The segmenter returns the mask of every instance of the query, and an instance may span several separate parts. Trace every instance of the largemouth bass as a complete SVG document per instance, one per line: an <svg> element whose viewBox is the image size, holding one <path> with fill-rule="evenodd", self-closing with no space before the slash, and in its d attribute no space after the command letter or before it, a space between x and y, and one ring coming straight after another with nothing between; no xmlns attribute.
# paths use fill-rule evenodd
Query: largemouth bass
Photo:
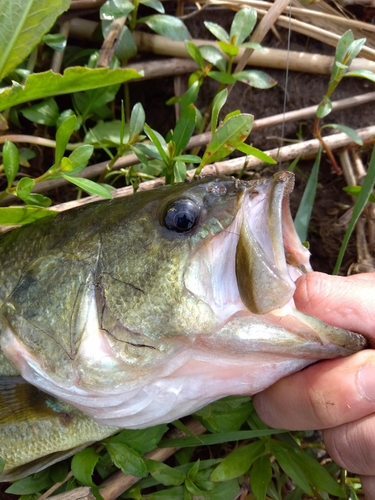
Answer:
<svg viewBox="0 0 375 500"><path fill-rule="evenodd" d="M296 310L293 300L296 278L310 270L309 253L299 242L290 214L288 197L293 188L293 174L283 172L267 180L244 181L212 177L110 201L100 202L46 219L6 234L0 240L2 285L0 298L1 340L0 375L4 376L0 404L0 455L6 458L6 468L2 478L19 477L24 474L23 464L56 452L64 454L86 443L113 433L118 428L142 428L178 419L221 397L257 393L283 377L318 360L349 355L365 347L366 341L360 335L327 325ZM16 458L10 448L19 450L29 437L32 417L25 409L25 399L18 396L27 389L26 381L40 391L39 404L46 419L68 415L63 426L71 438L51 444L51 434L60 432L49 425L45 444L31 454ZM19 410L20 419L27 427L17 426L18 442L12 441L17 414L3 412L12 400ZM92 424L88 432L77 431L82 419ZM22 380L5 378L21 374Z"/></svg>

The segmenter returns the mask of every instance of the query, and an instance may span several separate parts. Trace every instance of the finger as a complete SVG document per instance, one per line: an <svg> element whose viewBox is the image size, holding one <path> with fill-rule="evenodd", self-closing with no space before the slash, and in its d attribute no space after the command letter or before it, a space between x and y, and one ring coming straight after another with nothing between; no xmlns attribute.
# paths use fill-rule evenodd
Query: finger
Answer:
<svg viewBox="0 0 375 500"><path fill-rule="evenodd" d="M302 276L296 282L297 288L294 297L297 308L305 313L318 317L328 323L360 333L375 339L375 316L374 312L375 288L375 273L362 274L346 277L326 275L322 273L312 272Z"/></svg>
<svg viewBox="0 0 375 500"><path fill-rule="evenodd" d="M375 412L375 350L366 350L349 357L325 361L309 367L302 371L280 380L272 386L253 397L255 407L261 419L270 426L292 430L323 429L338 426L364 417Z"/></svg>
<svg viewBox="0 0 375 500"><path fill-rule="evenodd" d="M361 478L362 488L365 494L365 496L366 500L375 500L375 476L363 476L362 474Z"/></svg>
<svg viewBox="0 0 375 500"><path fill-rule="evenodd" d="M375 470L375 415L371 415L359 420L342 425L332 429L325 430L323 434L324 440L328 453L337 464L354 473L364 475L373 475Z"/></svg>

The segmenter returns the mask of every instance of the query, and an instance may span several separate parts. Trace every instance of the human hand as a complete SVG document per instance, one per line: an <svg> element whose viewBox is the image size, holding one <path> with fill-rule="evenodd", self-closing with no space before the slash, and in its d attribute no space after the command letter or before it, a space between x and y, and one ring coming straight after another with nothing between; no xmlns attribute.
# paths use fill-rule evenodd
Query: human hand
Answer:
<svg viewBox="0 0 375 500"><path fill-rule="evenodd" d="M292 430L324 429L323 435L328 453L342 467L361 476L362 484L367 500L375 500L375 350L369 349L355 354L350 357L324 361L309 367L302 371L282 379L266 390L253 397L255 407L261 419L270 426ZM375 273L362 274L345 277L330 276L314 272L302 276L297 282L297 289L294 297L297 308L305 313L315 316L330 324L363 334L375 349Z"/></svg>

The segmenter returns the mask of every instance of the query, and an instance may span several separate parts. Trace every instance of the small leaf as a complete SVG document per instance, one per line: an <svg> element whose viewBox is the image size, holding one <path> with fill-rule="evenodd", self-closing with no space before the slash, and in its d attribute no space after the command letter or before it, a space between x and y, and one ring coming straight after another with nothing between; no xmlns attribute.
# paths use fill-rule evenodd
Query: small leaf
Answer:
<svg viewBox="0 0 375 500"><path fill-rule="evenodd" d="M332 103L330 99L325 95L324 95L322 100L317 109L316 114L317 118L321 119L331 113L332 109Z"/></svg>
<svg viewBox="0 0 375 500"><path fill-rule="evenodd" d="M165 11L163 4L158 0L139 0L139 3L147 6L148 7L153 9L160 13L164 13Z"/></svg>
<svg viewBox="0 0 375 500"><path fill-rule="evenodd" d="M199 47L199 48L202 55L204 59L213 65L217 68L222 72L226 72L226 65L227 63L225 58L221 52L217 48L210 45L203 45Z"/></svg>
<svg viewBox="0 0 375 500"><path fill-rule="evenodd" d="M112 460L117 467L121 469L124 474L131 474L137 477L145 477L148 475L148 471L146 465L144 461L139 454L124 443L118 443L108 442L106 445L107 450Z"/></svg>
<svg viewBox="0 0 375 500"><path fill-rule="evenodd" d="M161 462L149 459L146 459L145 462L148 469L152 476L159 482L165 486L176 486L181 485L184 481L186 477L184 473L180 471Z"/></svg>
<svg viewBox="0 0 375 500"><path fill-rule="evenodd" d="M226 481L240 476L246 473L256 459L264 453L265 445L263 441L256 441L253 443L242 446L237 448L224 458L222 462L215 468L211 475L211 480L216 482L221 481Z"/></svg>
<svg viewBox="0 0 375 500"><path fill-rule="evenodd" d="M255 9L250 7L241 9L237 12L233 19L230 31L230 38L232 41L234 37L235 39L234 43L238 46L242 44L245 39L250 35L254 28L256 23L257 17L257 13Z"/></svg>
<svg viewBox="0 0 375 500"><path fill-rule="evenodd" d="M201 162L201 158L199 156L195 155L186 154L184 155L180 155L173 157L173 160L176 161L180 161L190 163L199 163Z"/></svg>
<svg viewBox="0 0 375 500"><path fill-rule="evenodd" d="M35 222L37 220L44 217L52 217L56 216L59 212L41 208L29 207L0 207L0 225L23 225Z"/></svg>
<svg viewBox="0 0 375 500"><path fill-rule="evenodd" d="M74 184L91 195L96 195L104 198L111 199L112 196L107 188L103 185L94 182L88 179L81 178L70 176L66 174L62 174L62 177L73 184Z"/></svg>
<svg viewBox="0 0 375 500"><path fill-rule="evenodd" d="M44 196L44 195L36 193L31 193L24 201L27 205L32 206L44 207L45 208L50 207L53 201L49 198Z"/></svg>
<svg viewBox="0 0 375 500"><path fill-rule="evenodd" d="M180 161L176 161L173 168L174 178L176 182L183 182L186 178L187 174L186 171L186 167L185 163Z"/></svg>
<svg viewBox="0 0 375 500"><path fill-rule="evenodd" d="M188 89L183 95L180 101L180 105L182 110L184 109L191 104L194 104L198 96L199 92L200 85L199 81L195 81Z"/></svg>
<svg viewBox="0 0 375 500"><path fill-rule="evenodd" d="M47 469L33 475L20 480L16 481L4 491L7 493L18 495L29 495L40 492L42 490L50 487L52 482L49 476L49 470ZM15 210L14 208L10 209L0 208L0 213L4 210ZM22 210L26 211L27 210L31 212L33 210L24 208ZM1 215L0 218L0 223L4 223L1 220ZM41 209L33 209L35 210L42 211ZM52 213L49 211L45 211L47 212Z"/></svg>
<svg viewBox="0 0 375 500"><path fill-rule="evenodd" d="M234 73L233 76L236 80L246 84L252 87L260 89L268 89L273 87L278 83L274 79L262 71L256 70L245 70L245 71Z"/></svg>
<svg viewBox="0 0 375 500"><path fill-rule="evenodd" d="M139 23L145 23L147 26L158 34L169 38L176 41L183 41L187 40L191 38L190 34L185 25L181 20L176 17L168 15L160 14L152 15L138 20Z"/></svg>
<svg viewBox="0 0 375 500"><path fill-rule="evenodd" d="M268 155L262 151L256 148L245 143L238 145L236 149L237 149L247 155L256 157L257 158L263 161L268 164L276 164L277 162L272 158Z"/></svg>
<svg viewBox="0 0 375 500"><path fill-rule="evenodd" d="M205 69L204 68L204 60L199 48L194 43L190 41L185 41L185 45L191 58L197 63L201 70Z"/></svg>
<svg viewBox="0 0 375 500"><path fill-rule="evenodd" d="M58 52L62 52L65 49L67 42L66 38L61 34L59 33L55 33L57 34L48 34L43 37L43 42L47 45L54 50Z"/></svg>
<svg viewBox="0 0 375 500"><path fill-rule="evenodd" d="M373 82L375 82L375 73L367 70L354 70L356 71L351 71L345 74L345 77L358 77L367 79Z"/></svg>
<svg viewBox="0 0 375 500"><path fill-rule="evenodd" d="M18 149L15 144L7 139L5 142L3 149L3 160L4 170L7 180L9 189L11 187L19 169L19 153Z"/></svg>
<svg viewBox="0 0 375 500"><path fill-rule="evenodd" d="M219 114L226 101L228 96L228 92L227 89L223 89L223 90L216 94L213 100L212 112L211 117L211 132L213 136L215 132L217 127Z"/></svg>
<svg viewBox="0 0 375 500"><path fill-rule="evenodd" d="M48 98L39 103L30 106L26 108L20 110L20 112L24 117L33 122L36 123L49 126L54 126L59 116L59 109L57 104L54 98Z"/></svg>
<svg viewBox="0 0 375 500"><path fill-rule="evenodd" d="M332 128L340 131L344 133L357 144L359 145L363 145L363 141L356 131L353 129L344 125L338 124L325 124L325 125L321 127L321 129L326 128Z"/></svg>
<svg viewBox="0 0 375 500"><path fill-rule="evenodd" d="M267 455L262 455L255 460L253 464L250 474L250 482L252 490L257 500L265 500L268 486L270 481L272 477L272 469L269 456Z"/></svg>
<svg viewBox="0 0 375 500"><path fill-rule="evenodd" d="M218 41L218 44L221 49L224 53L230 57L235 57L237 56L239 52L239 48L237 46L227 42L223 41Z"/></svg>
<svg viewBox="0 0 375 500"><path fill-rule="evenodd" d="M129 137L130 141L137 139L137 138L142 131L144 127L145 121L145 112L141 103L137 102L134 106L132 110L130 119L129 128Z"/></svg>
<svg viewBox="0 0 375 500"><path fill-rule="evenodd" d="M173 134L173 141L175 144L175 156L179 155L186 147L194 131L195 127L195 116L196 118L195 108L193 104L191 104L184 108L178 121L174 129Z"/></svg>
<svg viewBox="0 0 375 500"><path fill-rule="evenodd" d="M93 154L94 148L93 146L88 144L84 144L75 149L69 156L69 159L74 169L77 168L81 168L82 166L86 166L87 163Z"/></svg>
<svg viewBox="0 0 375 500"><path fill-rule="evenodd" d="M96 465L100 457L100 455L91 447L89 447L75 454L72 460L71 464L71 468L75 478L82 484L86 486L95 486L92 480L92 476Z"/></svg>
<svg viewBox="0 0 375 500"><path fill-rule="evenodd" d="M113 21L114 19L118 19L125 16L131 12L134 8L133 3L129 0L108 0L100 7L100 19L107 21Z"/></svg>
<svg viewBox="0 0 375 500"><path fill-rule="evenodd" d="M57 130L56 135L55 163L55 167L58 168L63 157L65 152L65 150L71 136L75 129L76 121L76 116L72 115L65 120L60 126Z"/></svg>
<svg viewBox="0 0 375 500"><path fill-rule="evenodd" d="M167 166L168 164L169 166L169 154L168 150L167 145L163 137L156 131L152 129L146 124L145 123L144 129L146 134L152 142L155 147L156 147L158 152L159 152L161 158Z"/></svg>
<svg viewBox="0 0 375 500"><path fill-rule="evenodd" d="M264 47L261 45L257 43L253 42L247 42L242 44L241 43L241 48L247 48L252 49L254 50L265 51Z"/></svg>
<svg viewBox="0 0 375 500"><path fill-rule="evenodd" d="M103 441L104 444L111 442L116 442L125 443L141 455L142 455L156 448L162 437L168 429L168 426L163 424L144 429L130 430L123 430L118 434Z"/></svg>
<svg viewBox="0 0 375 500"><path fill-rule="evenodd" d="M358 197L361 191L361 186L345 186L347 187L343 187L343 190L352 196ZM370 201L373 203L375 203L375 195L371 193L370 194L368 200L369 201Z"/></svg>
<svg viewBox="0 0 375 500"><path fill-rule="evenodd" d="M225 72L214 71L210 71L208 74L209 77L223 84L228 85L232 84L236 82L235 78L231 75Z"/></svg>
<svg viewBox="0 0 375 500"><path fill-rule="evenodd" d="M115 47L115 56L121 61L122 65L126 64L128 60L136 55L138 51L138 49L133 36L131 32L127 26L124 26L121 31L120 35L117 40Z"/></svg>
<svg viewBox="0 0 375 500"><path fill-rule="evenodd" d="M215 23L208 21L204 21L205 26L218 40L229 43L230 39L229 35L226 30L219 25Z"/></svg>
<svg viewBox="0 0 375 500"><path fill-rule="evenodd" d="M23 177L17 184L15 193L20 199L25 200L26 200L32 191L33 188L36 182L32 179L27 177Z"/></svg>

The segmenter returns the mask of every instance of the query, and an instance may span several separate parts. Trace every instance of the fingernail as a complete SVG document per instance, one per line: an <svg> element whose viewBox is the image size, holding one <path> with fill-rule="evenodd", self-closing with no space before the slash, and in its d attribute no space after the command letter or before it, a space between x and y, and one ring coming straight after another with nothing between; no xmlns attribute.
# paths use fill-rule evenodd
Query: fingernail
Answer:
<svg viewBox="0 0 375 500"><path fill-rule="evenodd" d="M375 402L375 365L371 364L367 364L359 369L358 374L358 384L361 391L364 397L365 397L371 401Z"/></svg>

